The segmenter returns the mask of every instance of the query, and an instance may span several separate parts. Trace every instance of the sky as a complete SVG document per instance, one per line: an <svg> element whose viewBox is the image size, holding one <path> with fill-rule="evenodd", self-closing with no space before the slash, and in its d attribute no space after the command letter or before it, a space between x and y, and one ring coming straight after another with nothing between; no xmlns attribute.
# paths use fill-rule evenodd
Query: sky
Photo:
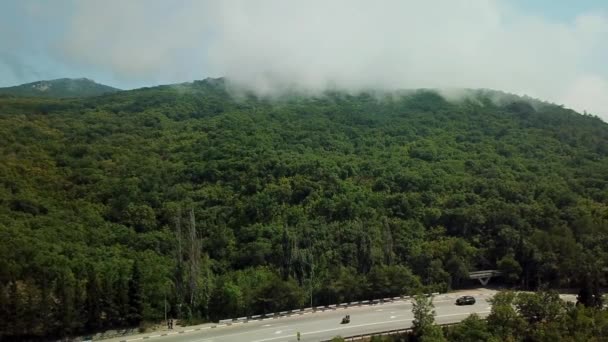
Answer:
<svg viewBox="0 0 608 342"><path fill-rule="evenodd" d="M329 87L355 91L370 89L453 88L491 88L538 98L597 115L608 120L608 0L432 0L420 1L398 0L291 0L173 0L53 0L2 0L0 4L0 87L47 79L70 77L87 77L101 83L125 89L190 81L210 77L226 76L235 84L252 90L262 95L270 95L294 88L315 93Z"/></svg>

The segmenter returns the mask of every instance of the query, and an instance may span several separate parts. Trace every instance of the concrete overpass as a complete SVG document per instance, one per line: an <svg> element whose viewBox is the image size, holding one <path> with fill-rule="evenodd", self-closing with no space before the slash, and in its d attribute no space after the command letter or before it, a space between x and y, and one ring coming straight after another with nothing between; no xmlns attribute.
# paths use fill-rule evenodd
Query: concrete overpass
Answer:
<svg viewBox="0 0 608 342"><path fill-rule="evenodd" d="M497 270L483 270L479 271L469 272L469 279L476 279L480 281L480 282L483 286L487 286L488 283L491 278L494 277L502 276L502 272ZM604 272L608 272L608 267L601 268Z"/></svg>
<svg viewBox="0 0 608 342"><path fill-rule="evenodd" d="M482 285L485 286L487 285L489 281L492 277L501 276L503 272L496 270L481 270L483 271L478 271L470 272L469 275L469 279L475 279L479 280Z"/></svg>

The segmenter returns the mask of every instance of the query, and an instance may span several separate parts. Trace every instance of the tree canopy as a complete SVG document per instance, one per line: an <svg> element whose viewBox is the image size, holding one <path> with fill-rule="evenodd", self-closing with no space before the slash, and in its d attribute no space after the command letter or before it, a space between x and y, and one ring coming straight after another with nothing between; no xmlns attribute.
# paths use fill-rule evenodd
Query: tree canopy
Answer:
<svg viewBox="0 0 608 342"><path fill-rule="evenodd" d="M587 287L580 300L596 304L596 284L603 284L608 257L608 125L599 119L550 104L487 90L471 91L459 101L446 101L435 91L425 90L381 94L328 92L317 96L293 95L275 99L230 95L223 80L204 80L189 84L138 89L82 99L0 98L0 313L0 336L63 336L164 318L165 303L170 316L184 320L216 319L348 301L463 287L471 270L498 268L505 273L504 283L525 288L569 286Z"/></svg>

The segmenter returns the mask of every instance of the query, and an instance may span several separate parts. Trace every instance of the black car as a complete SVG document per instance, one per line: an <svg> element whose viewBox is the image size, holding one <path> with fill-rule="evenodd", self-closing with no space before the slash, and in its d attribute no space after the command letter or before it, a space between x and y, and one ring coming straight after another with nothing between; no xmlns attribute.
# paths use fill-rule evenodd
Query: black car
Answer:
<svg viewBox="0 0 608 342"><path fill-rule="evenodd" d="M456 301L456 305L471 305L475 304L476 301L474 297L470 296L461 296L463 297L459 297Z"/></svg>

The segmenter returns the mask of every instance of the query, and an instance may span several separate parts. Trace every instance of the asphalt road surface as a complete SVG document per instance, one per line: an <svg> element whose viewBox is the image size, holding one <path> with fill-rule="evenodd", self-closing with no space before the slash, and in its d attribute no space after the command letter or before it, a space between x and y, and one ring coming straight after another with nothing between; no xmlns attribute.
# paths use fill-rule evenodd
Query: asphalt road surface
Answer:
<svg viewBox="0 0 608 342"><path fill-rule="evenodd" d="M207 327L202 330L188 332L166 336L148 335L150 340L162 342L235 342L239 341L256 342L276 342L297 341L297 332L301 333L301 341L317 341L329 339L336 336L348 336L380 332L411 327L413 318L411 301L407 300L368 306L344 308L339 308L333 311L316 312L298 316L256 321L234 325L214 328ZM476 313L483 317L487 316L490 311L490 305L487 301L494 292L488 290L437 295L434 300L436 315L435 319L438 324L458 322L464 319L472 313ZM457 306L454 301L457 297L465 294L474 296L477 301L475 305ZM350 324L341 324L341 318L350 313L351 319ZM122 338L121 340L141 340L141 337L134 336Z"/></svg>

